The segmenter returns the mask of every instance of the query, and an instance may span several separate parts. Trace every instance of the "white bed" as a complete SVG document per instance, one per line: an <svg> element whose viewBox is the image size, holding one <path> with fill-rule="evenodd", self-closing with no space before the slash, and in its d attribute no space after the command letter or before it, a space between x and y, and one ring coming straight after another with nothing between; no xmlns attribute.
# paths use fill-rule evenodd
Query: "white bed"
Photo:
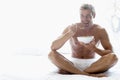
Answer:
<svg viewBox="0 0 120 80"><path fill-rule="evenodd" d="M92 77L81 75L63 75L56 73L57 69L49 60L47 56L48 55L42 56L31 56L25 55L27 56L22 56L18 55L20 56L1 56L0 59L0 80L120 80L119 78L120 74L120 64L118 61L117 65L110 69L107 73L109 76L110 77L106 77L100 78ZM67 56L69 55L64 55Z"/></svg>

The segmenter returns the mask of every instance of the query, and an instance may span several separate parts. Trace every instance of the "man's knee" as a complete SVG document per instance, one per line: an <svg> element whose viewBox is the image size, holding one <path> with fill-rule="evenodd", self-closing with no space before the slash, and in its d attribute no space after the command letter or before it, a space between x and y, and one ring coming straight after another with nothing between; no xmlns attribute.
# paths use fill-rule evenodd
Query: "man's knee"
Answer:
<svg viewBox="0 0 120 80"><path fill-rule="evenodd" d="M110 57L111 60L110 61L112 62L109 62L113 65L110 66L113 66L117 63L118 59L116 55L114 53L110 53L110 56L109 55L108 60Z"/></svg>
<svg viewBox="0 0 120 80"><path fill-rule="evenodd" d="M117 63L118 59L116 55L112 53L110 53L102 57L97 61L93 63L90 67L85 70L85 72L92 73L102 72L106 71Z"/></svg>
<svg viewBox="0 0 120 80"><path fill-rule="evenodd" d="M114 54L112 54L113 60L119 61L118 60L118 59L116 55Z"/></svg>
<svg viewBox="0 0 120 80"><path fill-rule="evenodd" d="M48 55L49 58L53 56L53 51L51 51Z"/></svg>
<svg viewBox="0 0 120 80"><path fill-rule="evenodd" d="M59 65L61 64L59 62L61 61L57 58L59 58L59 52L58 55L56 51L51 51L48 55L48 57L53 64L60 68Z"/></svg>
<svg viewBox="0 0 120 80"><path fill-rule="evenodd" d="M56 51L52 51L48 54L48 58L51 60L53 60L53 57L55 60L56 56Z"/></svg>
<svg viewBox="0 0 120 80"><path fill-rule="evenodd" d="M118 60L117 56L113 53L110 53L102 57L106 57L104 58L109 59L107 60L111 62L109 63L115 62L115 64Z"/></svg>

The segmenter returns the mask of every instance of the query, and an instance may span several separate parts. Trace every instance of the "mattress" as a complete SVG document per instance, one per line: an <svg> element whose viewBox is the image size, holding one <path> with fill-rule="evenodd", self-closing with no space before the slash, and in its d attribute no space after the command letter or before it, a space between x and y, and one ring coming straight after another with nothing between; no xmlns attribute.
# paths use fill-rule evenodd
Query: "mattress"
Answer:
<svg viewBox="0 0 120 80"><path fill-rule="evenodd" d="M119 62L112 68L108 71L105 73L109 76L108 77L104 77L100 78L87 76L83 75L74 75L76 74L72 75L58 74L57 71L57 67L52 64L49 60L47 56L48 55L40 56L30 56L26 55L22 56L18 55L20 56L0 56L0 80L119 80L120 72L120 62ZM65 57L70 57L67 55L65 55Z"/></svg>

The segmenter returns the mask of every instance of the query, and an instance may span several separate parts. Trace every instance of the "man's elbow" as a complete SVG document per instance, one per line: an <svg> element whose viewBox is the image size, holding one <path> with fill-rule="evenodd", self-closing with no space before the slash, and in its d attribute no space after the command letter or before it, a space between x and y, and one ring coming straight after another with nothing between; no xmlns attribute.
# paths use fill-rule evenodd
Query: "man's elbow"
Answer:
<svg viewBox="0 0 120 80"><path fill-rule="evenodd" d="M113 53L113 50L108 50L107 49L108 53Z"/></svg>
<svg viewBox="0 0 120 80"><path fill-rule="evenodd" d="M52 44L51 49L53 51L57 50Z"/></svg>
<svg viewBox="0 0 120 80"><path fill-rule="evenodd" d="M52 42L51 49L53 51L57 50L58 49L55 43L55 42L56 41Z"/></svg>
<svg viewBox="0 0 120 80"><path fill-rule="evenodd" d="M105 50L101 56L107 55L108 54L112 54L114 52L111 50Z"/></svg>

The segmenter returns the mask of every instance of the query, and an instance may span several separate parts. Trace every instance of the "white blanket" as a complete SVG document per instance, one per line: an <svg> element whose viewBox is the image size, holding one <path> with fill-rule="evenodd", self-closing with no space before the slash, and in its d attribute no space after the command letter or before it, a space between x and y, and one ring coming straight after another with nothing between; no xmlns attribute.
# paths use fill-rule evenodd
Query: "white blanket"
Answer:
<svg viewBox="0 0 120 80"><path fill-rule="evenodd" d="M47 56L0 56L0 80L120 80L119 78L120 74L120 64L118 61L117 65L112 68L108 71L105 73L109 74L109 77L98 78L94 77L87 76L83 75L63 75L56 73L57 69L57 67L55 66L49 61Z"/></svg>

